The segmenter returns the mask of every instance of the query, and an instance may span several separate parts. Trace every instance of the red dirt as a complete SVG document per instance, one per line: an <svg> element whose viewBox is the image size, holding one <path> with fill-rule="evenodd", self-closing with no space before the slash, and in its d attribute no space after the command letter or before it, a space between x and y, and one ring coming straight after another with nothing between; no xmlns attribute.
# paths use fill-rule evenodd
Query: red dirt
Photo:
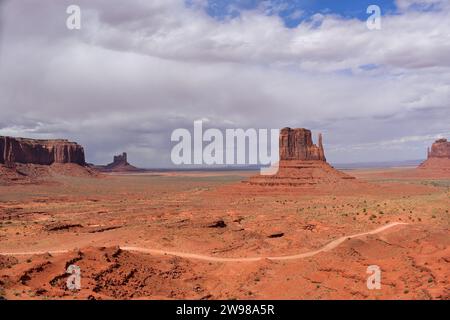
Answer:
<svg viewBox="0 0 450 320"><path fill-rule="evenodd" d="M308 188L283 186L276 187L254 186L242 182L254 173L225 172L177 174L158 176L146 174L108 176L102 179L83 177L57 176L58 184L0 186L0 252L19 252L65 250L69 252L0 258L0 294L9 299L177 299L345 299L449 299L449 233L450 217L448 212L450 195L448 180L398 179L389 175L389 170L368 171L354 170L350 173L358 178L353 183L318 185ZM265 259L245 262L197 260L188 254L222 258L270 257L302 254L320 249L336 239L377 229L393 222L408 222L373 235L360 236L343 242L331 250L307 257L282 261ZM382 290L369 290L366 286L366 267L373 264L380 266L382 273ZM65 285L67 263L81 267L81 291L71 291ZM119 251L118 246L187 253L182 257L150 253Z"/></svg>
<svg viewBox="0 0 450 320"><path fill-rule="evenodd" d="M248 183L251 185L272 186L306 187L311 187L317 185L329 186L338 183L350 184L349 180L353 180L354 177L335 169L327 163L323 161L308 161L282 160L278 166L278 172L273 175L257 175L249 179Z"/></svg>
<svg viewBox="0 0 450 320"><path fill-rule="evenodd" d="M100 175L97 171L85 166L81 166L77 164L67 163L64 164L60 163L55 163L51 165L21 164L18 163L12 168L0 165L0 185L25 184L41 184L56 183L55 178L59 176L84 177L100 177Z"/></svg>

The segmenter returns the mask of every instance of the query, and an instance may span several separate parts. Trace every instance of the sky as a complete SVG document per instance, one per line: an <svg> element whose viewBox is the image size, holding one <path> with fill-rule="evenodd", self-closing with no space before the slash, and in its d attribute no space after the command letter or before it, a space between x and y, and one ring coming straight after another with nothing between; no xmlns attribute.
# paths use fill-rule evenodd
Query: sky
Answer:
<svg viewBox="0 0 450 320"><path fill-rule="evenodd" d="M332 163L346 163L425 159L427 147L437 138L450 136L450 0L337 1L333 0L240 0L38 0L2 0L0 7L0 135L40 138L65 138L83 144L88 162L99 164L111 162L113 155L127 151L130 162L141 167L170 167L171 133L178 128L193 129L193 121L203 119L205 128L268 128L303 127L311 129L315 138L322 131L327 159ZM68 30L66 8L73 3L81 7L81 30ZM366 26L367 8L372 3L381 8L381 30L371 30Z"/></svg>

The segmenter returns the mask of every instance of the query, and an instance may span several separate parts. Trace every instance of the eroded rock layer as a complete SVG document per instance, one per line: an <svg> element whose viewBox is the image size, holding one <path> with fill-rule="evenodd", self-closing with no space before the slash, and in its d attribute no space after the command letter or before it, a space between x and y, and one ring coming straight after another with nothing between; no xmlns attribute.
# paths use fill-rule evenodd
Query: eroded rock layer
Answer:
<svg viewBox="0 0 450 320"><path fill-rule="evenodd" d="M72 163L81 165L85 165L85 157L83 147L74 142L70 142L67 140L40 140L0 136L0 163L10 167L16 163L43 165L50 165L56 163Z"/></svg>
<svg viewBox="0 0 450 320"><path fill-rule="evenodd" d="M350 180L355 178L337 170L326 162L317 160L305 161L286 160L281 162L280 160L278 172L273 175L260 175L252 177L248 182L253 185L278 186L311 186L319 184L327 184L341 182L344 180Z"/></svg>
<svg viewBox="0 0 450 320"><path fill-rule="evenodd" d="M450 142L447 141L447 139L437 139L432 145L431 150L428 150L428 158L446 158L450 159Z"/></svg>
<svg viewBox="0 0 450 320"><path fill-rule="evenodd" d="M450 142L447 141L447 139L437 139L432 145L431 149L428 149L428 159L420 164L418 168L425 172L435 173L439 175L450 176Z"/></svg>
<svg viewBox="0 0 450 320"><path fill-rule="evenodd" d="M104 172L135 172L142 171L142 169L140 169L128 163L127 157L127 153L123 152L121 155L117 155L113 157L113 162L108 164L104 166L93 166L98 170Z"/></svg>
<svg viewBox="0 0 450 320"><path fill-rule="evenodd" d="M315 160L326 161L326 160L322 143L322 135L319 133L319 139L318 146L313 143L311 131L307 129L301 128L294 129L288 128L284 128L280 132L279 147L280 160Z"/></svg>

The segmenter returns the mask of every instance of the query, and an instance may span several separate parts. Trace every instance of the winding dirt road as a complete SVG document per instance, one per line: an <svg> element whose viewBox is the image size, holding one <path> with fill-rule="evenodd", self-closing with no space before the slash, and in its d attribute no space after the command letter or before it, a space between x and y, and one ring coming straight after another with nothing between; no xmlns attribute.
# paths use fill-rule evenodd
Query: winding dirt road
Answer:
<svg viewBox="0 0 450 320"><path fill-rule="evenodd" d="M406 225L407 223L394 222L367 232L361 233L348 236L344 236L334 240L321 248L317 250L307 252L293 255L281 256L253 257L232 258L208 256L199 254L174 251L170 251L158 249L153 249L138 247L119 246L121 250L127 251L154 254L157 255L171 255L189 259L193 259L214 262L252 262L266 259L273 260L292 260L305 258L313 256L323 252L331 251L332 250L348 239L369 235L377 234L398 225ZM42 251L20 252L0 252L0 255L8 255L13 256L28 255L43 254L47 253L54 254L63 254L72 250L50 250Z"/></svg>

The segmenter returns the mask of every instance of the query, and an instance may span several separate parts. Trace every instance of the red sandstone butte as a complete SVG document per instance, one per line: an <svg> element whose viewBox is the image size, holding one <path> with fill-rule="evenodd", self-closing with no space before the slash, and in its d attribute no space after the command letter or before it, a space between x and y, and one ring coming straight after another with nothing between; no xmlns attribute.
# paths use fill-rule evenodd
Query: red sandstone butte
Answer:
<svg viewBox="0 0 450 320"><path fill-rule="evenodd" d="M55 140L42 140L19 138L0 136L0 164L4 164L6 166L12 166L16 163L26 164L49 165L56 163L72 163L84 166L85 164L85 159L84 150L82 146L76 143L61 139Z"/></svg>
<svg viewBox="0 0 450 320"><path fill-rule="evenodd" d="M440 171L443 173L450 175L450 142L447 141L447 139L438 139L432 144L431 148L432 149L428 148L428 156L427 160L420 164L418 168L421 169L436 171Z"/></svg>
<svg viewBox="0 0 450 320"><path fill-rule="evenodd" d="M322 136L320 133L318 141L319 147L313 144L311 131L303 128L294 129L288 128L284 128L280 131L279 144L279 150L280 160L315 160L326 161L326 160L322 143Z"/></svg>
<svg viewBox="0 0 450 320"><path fill-rule="evenodd" d="M284 128L280 131L279 144L279 150L280 160L277 173L273 175L260 175L251 177L248 183L252 185L273 186L311 186L319 184L333 184L348 179L353 179L355 178L337 170L327 163L322 142L322 135L319 133L318 146L313 143L311 131L307 129L301 128L294 129L288 128Z"/></svg>
<svg viewBox="0 0 450 320"><path fill-rule="evenodd" d="M109 165L101 166L95 166L95 168L103 172L133 172L142 171L142 169L140 169L128 163L127 157L127 153L124 152L120 155L114 156L113 158L113 162L108 164Z"/></svg>
<svg viewBox="0 0 450 320"><path fill-rule="evenodd" d="M450 142L446 141L448 140L443 138L435 141L432 145L431 149L432 150L428 149L428 158L449 158L450 160Z"/></svg>

